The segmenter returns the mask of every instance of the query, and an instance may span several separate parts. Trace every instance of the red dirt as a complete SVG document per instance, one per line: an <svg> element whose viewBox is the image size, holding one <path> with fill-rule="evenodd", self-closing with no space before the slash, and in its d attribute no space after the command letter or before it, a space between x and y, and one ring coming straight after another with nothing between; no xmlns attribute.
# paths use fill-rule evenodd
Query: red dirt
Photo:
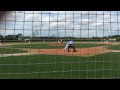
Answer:
<svg viewBox="0 0 120 90"><path fill-rule="evenodd" d="M63 51L63 49L30 49L32 50L28 49L24 49L24 50L28 50L30 52L28 53L35 54L41 54L54 55L60 55L73 56L86 56L84 57L92 56L105 53L108 52L110 52L110 50L104 48L100 46L100 47L86 48L76 48L76 51L78 52L73 52L73 49L70 50L70 52L67 52L67 50Z"/></svg>
<svg viewBox="0 0 120 90"><path fill-rule="evenodd" d="M108 52L109 52L111 51L107 49L102 46L98 46L100 47L85 48L76 48L76 51L78 52L73 52L73 50L72 48L70 52L67 52L67 50L63 51L63 49L40 49L39 52L41 54L57 55L61 55L72 56L92 56L105 53ZM65 46L65 44L63 43L53 43L49 44L49 46Z"/></svg>
<svg viewBox="0 0 120 90"><path fill-rule="evenodd" d="M83 49L77 48L77 52L73 52L73 51L70 52L64 51L61 49L52 49L42 50L44 49L40 50L40 54L44 54L57 55L64 55L69 56L67 55L72 56L93 56L99 54L101 54L106 52L108 51L97 48L96 49L94 48L83 48L85 49L81 48Z"/></svg>
<svg viewBox="0 0 120 90"><path fill-rule="evenodd" d="M100 46L99 47L85 48L76 48L76 51L78 52L73 52L73 50L72 48L70 52L67 52L67 50L63 51L63 49L26 49L28 48L24 49L24 48L21 50L26 50L29 52L26 54L42 54L53 55L57 55L72 56L84 56L85 57L92 56L100 54L103 54L107 52L111 52L111 50L104 48L106 47ZM51 46L65 46L65 44L63 43L58 43L54 44L56 43L52 43L48 45Z"/></svg>

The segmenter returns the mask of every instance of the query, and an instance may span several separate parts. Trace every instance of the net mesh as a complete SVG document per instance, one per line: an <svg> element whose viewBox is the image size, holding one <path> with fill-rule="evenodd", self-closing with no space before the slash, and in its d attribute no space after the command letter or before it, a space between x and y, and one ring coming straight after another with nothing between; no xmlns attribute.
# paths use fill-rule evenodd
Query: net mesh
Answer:
<svg viewBox="0 0 120 90"><path fill-rule="evenodd" d="M11 11L3 16L3 17L0 21L0 78L31 78L56 79L60 78L61 79L94 79L103 78L107 79L120 78L119 73L119 63L120 65L119 58L120 55L119 50L119 43L120 13L119 11ZM68 53L68 48L64 49L66 45L71 39L74 43L76 53L71 47Z"/></svg>

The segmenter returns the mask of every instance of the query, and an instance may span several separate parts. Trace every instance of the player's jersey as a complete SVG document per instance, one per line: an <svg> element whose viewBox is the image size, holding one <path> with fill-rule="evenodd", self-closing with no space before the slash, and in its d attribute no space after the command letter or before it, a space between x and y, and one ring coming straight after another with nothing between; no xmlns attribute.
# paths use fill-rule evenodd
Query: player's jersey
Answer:
<svg viewBox="0 0 120 90"><path fill-rule="evenodd" d="M69 41L68 44L74 44L74 42L73 41Z"/></svg>
<svg viewBox="0 0 120 90"><path fill-rule="evenodd" d="M58 40L59 41L61 41L60 37Z"/></svg>

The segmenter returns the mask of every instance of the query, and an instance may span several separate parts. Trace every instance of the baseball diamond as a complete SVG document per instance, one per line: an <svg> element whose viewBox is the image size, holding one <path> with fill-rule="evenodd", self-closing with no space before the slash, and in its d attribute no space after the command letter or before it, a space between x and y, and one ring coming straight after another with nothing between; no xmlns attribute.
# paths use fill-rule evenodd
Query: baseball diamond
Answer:
<svg viewBox="0 0 120 90"><path fill-rule="evenodd" d="M62 50L64 49L60 46L63 46L64 48L65 44L66 43L58 43L60 44L56 43L49 43L47 46L46 44L46 49L35 49L34 47L30 49L29 48L29 47L24 48L23 46L22 50L25 50L29 52L23 54L23 55L36 54L42 54L57 55L55 54L60 55L65 55L70 56L68 55L76 56L80 56L87 57L96 55L105 53L110 52L111 52L111 49L106 48L106 46L89 47L87 48L76 48L76 52L74 52L74 49L70 49L70 52L67 52L67 50ZM3 54L3 56L11 56L13 54L14 57L14 55L17 56L15 55L20 56L21 54L22 53L17 53L17 54L12 53L12 54ZM8 48L12 46L13 46L12 44L4 44L0 45L1 47L5 46L3 47L8 47ZM19 43L19 44L17 43L15 44L14 44L14 47L18 45L22 45ZM55 48L54 50L53 48L47 49L48 47L52 47L53 45ZM119 52L116 50L112 50L112 52ZM114 43L113 45L119 45L118 43ZM103 45L108 45L108 46L112 44L106 44L106 43ZM92 42L94 43L91 42L91 44L95 45L94 44L96 43ZM16 47L16 49L20 49L22 48ZM24 44L27 45L29 46L31 44L27 43L29 44ZM84 42L82 43L80 44L87 44ZM35 43L32 45L37 44L39 43ZM60 47L62 48L57 48ZM41 42L40 44L42 44ZM99 42L98 44L100 44ZM78 45L78 42L77 43ZM59 47L56 47L57 46Z"/></svg>
<svg viewBox="0 0 120 90"><path fill-rule="evenodd" d="M0 79L58 79L120 79L120 34L119 30L120 18L120 11L12 11L8 12L0 11Z"/></svg>

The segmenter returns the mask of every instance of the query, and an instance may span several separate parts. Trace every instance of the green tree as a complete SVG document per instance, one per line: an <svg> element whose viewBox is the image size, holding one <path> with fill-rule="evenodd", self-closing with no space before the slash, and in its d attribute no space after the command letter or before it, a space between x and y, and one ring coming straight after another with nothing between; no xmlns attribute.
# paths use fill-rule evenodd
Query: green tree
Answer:
<svg viewBox="0 0 120 90"><path fill-rule="evenodd" d="M4 36L0 34L1 39L2 37Z"/></svg>

